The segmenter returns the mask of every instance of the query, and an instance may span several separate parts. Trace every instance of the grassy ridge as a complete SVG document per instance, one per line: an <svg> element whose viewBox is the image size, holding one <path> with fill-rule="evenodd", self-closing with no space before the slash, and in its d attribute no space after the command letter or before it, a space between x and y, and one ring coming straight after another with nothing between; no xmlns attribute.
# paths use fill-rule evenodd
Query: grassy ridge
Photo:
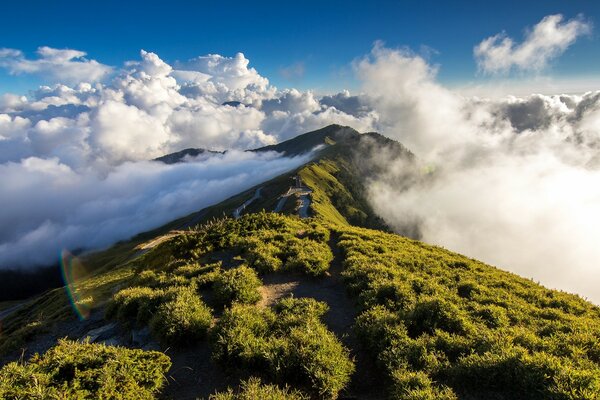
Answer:
<svg viewBox="0 0 600 400"><path fill-rule="evenodd" d="M327 144L313 162L263 184L263 197L251 205L242 219L222 218L254 194L255 187L214 206L98 253L83 257L90 274L76 284L78 306L106 312L106 318L136 329L147 325L156 341L179 349L210 343L212 355L222 369L241 377L239 387L214 394L213 399L273 399L334 398L346 392L364 367L352 359L357 353L375 361L381 384L390 399L600 399L600 308L576 296L546 288L531 281L452 252L389 233L366 201L365 182L381 173L383 166L355 158L351 149L359 148L364 155L382 147L411 162L413 156L403 147L376 134L336 133L337 126L300 140L272 149L296 154L305 151L307 144ZM62 341L57 347L25 364L9 364L0 369L0 388L7 399L35 389L43 393L77 393L83 381L91 399L117 386L102 388L102 375L121 383L123 371L134 376L123 390L138 390L144 395L132 398L155 398L163 382L156 375L169 364L162 355ZM309 298L285 298L265 305L260 299L273 275L290 277L295 284L321 282L346 286L357 310L332 310L355 317L351 349L323 323L331 305ZM19 348L69 315L72 306L62 288L40 295L6 320L0 335L0 354ZM311 219L261 212L272 209L296 173L311 190ZM74 350L87 354L74 375L39 368L35 365L56 365L58 358L72 369ZM169 233L142 251L140 245ZM145 368L138 361L150 360ZM123 369L112 369L116 361ZM87 356L98 351L102 357Z"/></svg>
<svg viewBox="0 0 600 400"><path fill-rule="evenodd" d="M357 332L387 375L393 398L420 399L455 398L465 396L484 398L494 395L525 397L531 399L597 399L600 394L600 309L576 296L545 288L533 282L446 250L390 234L356 228L340 229L340 245L345 257L344 276L351 291L357 298L363 311L356 321Z"/></svg>

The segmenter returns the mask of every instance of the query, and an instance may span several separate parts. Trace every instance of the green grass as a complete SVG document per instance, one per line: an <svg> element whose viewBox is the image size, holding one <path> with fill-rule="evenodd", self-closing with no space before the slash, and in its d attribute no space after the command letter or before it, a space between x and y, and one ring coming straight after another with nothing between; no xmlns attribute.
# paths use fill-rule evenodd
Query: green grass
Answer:
<svg viewBox="0 0 600 400"><path fill-rule="evenodd" d="M221 305L228 306L233 302L237 302L245 304L255 304L262 298L259 289L262 285L262 283L254 269L242 265L242 266L226 271L219 275L215 281L214 286L215 296Z"/></svg>
<svg viewBox="0 0 600 400"><path fill-rule="evenodd" d="M81 343L61 340L57 345L49 350L42 356L35 355L29 361L22 363L14 362L6 365L0 369L0 398L8 400L30 399L153 399L165 383L165 375L171 364L169 358L162 353L128 349L97 344Z"/></svg>
<svg viewBox="0 0 600 400"><path fill-rule="evenodd" d="M389 390L393 398L425 398L486 397L485 393L512 397L517 395L532 399L596 399L600 393L600 309L576 296L545 288L533 282L443 249L390 234L364 229L339 227L340 247L344 255L345 270L343 274L349 289L363 309L356 322L356 331L388 377Z"/></svg>
<svg viewBox="0 0 600 400"><path fill-rule="evenodd" d="M256 373L258 370L271 380L297 385L321 398L336 398L338 394L349 382L355 367L347 351L339 341L319 320L327 309L327 305L311 299L289 299L279 302L273 310L257 308L253 306L235 304L225 312L217 324L213 333L213 357L226 368Z"/></svg>
<svg viewBox="0 0 600 400"><path fill-rule="evenodd" d="M214 394L209 397L209 400L293 400L307 400L309 397L299 391L286 388L280 388L274 385L266 384L262 384L260 378L252 378L241 382L240 387L236 390L230 389L224 392Z"/></svg>

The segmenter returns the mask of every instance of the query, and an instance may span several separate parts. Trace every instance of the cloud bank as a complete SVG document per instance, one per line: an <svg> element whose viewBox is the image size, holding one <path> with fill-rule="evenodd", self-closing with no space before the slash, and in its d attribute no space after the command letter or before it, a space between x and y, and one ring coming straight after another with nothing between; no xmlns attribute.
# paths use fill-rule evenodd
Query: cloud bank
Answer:
<svg viewBox="0 0 600 400"><path fill-rule="evenodd" d="M101 248L164 224L220 201L307 162L311 155L293 158L280 157L277 153L257 153L232 151L225 153L171 165L151 161L127 162L114 168L104 176L99 176L94 172L77 172L56 158L44 159L30 157L18 163L9 162L0 165L0 186L4 189L0 216L0 265L19 268L55 263L61 249Z"/></svg>
<svg viewBox="0 0 600 400"><path fill-rule="evenodd" d="M457 251L534 279L552 287L579 293L600 304L600 249L597 245L600 218L600 91L578 96L551 96L533 95L523 98L509 97L498 100L461 97L436 82L434 69L423 59L407 52L376 46L370 55L356 63L357 72L363 81L365 95L379 114L379 127L385 134L402 142L415 152L422 164L412 179L417 183L407 187L405 174L413 168L401 162L389 160L386 173L369 183L369 197L376 211L399 230L410 221L419 224L423 240Z"/></svg>

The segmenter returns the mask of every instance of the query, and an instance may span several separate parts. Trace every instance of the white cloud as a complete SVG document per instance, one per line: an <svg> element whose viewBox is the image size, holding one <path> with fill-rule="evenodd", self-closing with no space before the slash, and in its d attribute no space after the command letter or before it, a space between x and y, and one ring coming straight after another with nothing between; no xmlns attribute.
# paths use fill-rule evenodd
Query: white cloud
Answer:
<svg viewBox="0 0 600 400"><path fill-rule="evenodd" d="M544 68L550 61L563 53L567 48L573 44L578 37L591 32L591 25L580 18L572 19L563 23L563 16L559 14L544 17L531 31L527 32L522 43L516 45L513 40L504 33L497 34L484 40L474 48L474 54L480 69L486 73L507 73L513 68L524 71L530 70L538 71Z"/></svg>
<svg viewBox="0 0 600 400"><path fill-rule="evenodd" d="M322 103L312 93L289 89L279 91L249 65L249 61L240 53L233 57L211 55L180 63L174 68L156 54L142 50L139 60L129 62L109 81L93 84L82 82L72 85L61 83L41 87L27 97L5 94L0 99L0 186L2 190L2 205L0 212L0 267L24 267L55 262L55 256L61 248L98 248L153 228L218 201L303 163L307 157L294 159L234 151L183 165L167 166L146 161L187 147L198 147L218 150L255 148L274 143L299 133L333 123L343 123L370 130L377 118L369 112L353 116ZM82 58L85 53L42 48L38 60L28 60L17 50L0 50L0 60L14 72L39 73L51 78L69 77L68 82L76 82L81 77L68 72L77 66L88 76L87 68L94 64ZM223 105L223 101L237 101L241 104Z"/></svg>
<svg viewBox="0 0 600 400"><path fill-rule="evenodd" d="M5 68L12 74L38 74L53 81L74 84L84 81L89 82L93 82L101 80L107 76L113 69L109 66L102 64L94 60L87 60L85 52L71 49L57 49L44 46L37 49L38 58L33 60L27 59L23 53L19 50L11 49L0 49L0 67Z"/></svg>
<svg viewBox="0 0 600 400"><path fill-rule="evenodd" d="M0 186L4 189L0 220L0 266L16 268L55 263L61 249L101 248L208 206L304 163L309 160L309 155L295 158L280 157L275 153L255 153L234 151L206 159L171 165L148 161L122 164L103 177L91 171L77 172L55 158L49 159L29 158L17 163L0 164Z"/></svg>
<svg viewBox="0 0 600 400"><path fill-rule="evenodd" d="M383 133L406 144L417 153L423 164L415 170L396 160L387 160L387 171L369 184L370 200L377 212L399 230L417 222L423 239L532 278L552 287L578 293L600 303L600 270L596 262L600 257L597 241L600 216L600 170L600 92L576 96L550 96L534 95L523 98L512 97L490 100L462 97L438 84L433 70L422 58L400 51L376 47L372 54L355 66L374 109L378 112ZM383 154L377 154L377 160L381 165ZM407 179L417 183L407 186Z"/></svg>
<svg viewBox="0 0 600 400"><path fill-rule="evenodd" d="M24 157L59 157L60 161L78 170L93 166L104 171L123 162L148 159L189 147L199 147L217 150L254 148L274 143L298 133L332 123L352 124L360 129L372 130L375 119L372 114L350 115L321 102L310 91L304 92L293 89L277 90L253 68L249 67L249 60L239 53L233 57L214 55L195 58L187 62L178 62L175 69L156 54L142 50L138 61L128 61L122 70L109 82L92 84L83 83L73 86L62 84L41 87L28 98L6 95L0 100L0 113L4 113L14 126L18 120L20 129L11 129L11 137L5 136L0 148L0 162L12 161L17 162ZM70 62L82 52L45 50L44 56L56 64ZM53 126L52 134L40 135L38 127ZM242 105L236 107L221 104L226 101L239 101ZM4 50L9 55L21 54L15 50Z"/></svg>

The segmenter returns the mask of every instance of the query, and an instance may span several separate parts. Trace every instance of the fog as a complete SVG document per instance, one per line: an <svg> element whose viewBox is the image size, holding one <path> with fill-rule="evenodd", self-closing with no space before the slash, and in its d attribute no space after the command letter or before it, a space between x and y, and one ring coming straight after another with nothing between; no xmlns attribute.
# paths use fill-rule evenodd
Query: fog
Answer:
<svg viewBox="0 0 600 400"><path fill-rule="evenodd" d="M98 249L151 229L211 205L307 162L311 154L293 158L282 157L276 153L259 153L231 151L206 158L170 165L149 161L123 163L102 177L95 172L77 172L55 159L28 158L18 163L7 163L0 165L0 186L4 195L0 211L0 265L6 268L24 268L56 263L61 249Z"/></svg>
<svg viewBox="0 0 600 400"><path fill-rule="evenodd" d="M440 245L533 279L553 288L575 292L600 304L600 248L598 244L600 220L600 168L598 147L600 136L600 92L592 92L579 96L550 96L534 95L524 98L509 97L498 100L461 97L436 82L436 71L423 58L407 52L376 46L371 54L356 63L357 72L362 79L364 92L378 112L383 133L402 142L415 152L420 162L418 182L407 189L402 183L410 166L389 159L387 173L369 183L369 198L375 209L384 219L399 229L409 221L418 222L423 241Z"/></svg>

